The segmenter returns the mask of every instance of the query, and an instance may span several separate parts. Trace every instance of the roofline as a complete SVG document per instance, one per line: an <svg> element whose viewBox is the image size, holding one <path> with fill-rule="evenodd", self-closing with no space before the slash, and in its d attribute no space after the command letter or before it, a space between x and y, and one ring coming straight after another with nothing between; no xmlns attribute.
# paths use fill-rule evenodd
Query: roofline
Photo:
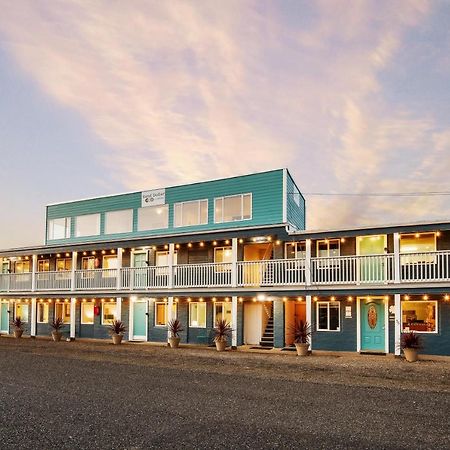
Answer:
<svg viewBox="0 0 450 450"><path fill-rule="evenodd" d="M261 174L283 170L286 168L278 168L274 169L243 174L239 175L235 175L230 177L223 177L210 179L183 184L180 184L162 187L157 187L149 189L132 191L125 192L112 194L108 194L78 199L66 201L51 203L45 205L46 208L50 206L54 206L74 203L78 202L119 196L124 195L135 194L143 192L147 190L168 189L194 185L199 184L231 179L244 177Z"/></svg>

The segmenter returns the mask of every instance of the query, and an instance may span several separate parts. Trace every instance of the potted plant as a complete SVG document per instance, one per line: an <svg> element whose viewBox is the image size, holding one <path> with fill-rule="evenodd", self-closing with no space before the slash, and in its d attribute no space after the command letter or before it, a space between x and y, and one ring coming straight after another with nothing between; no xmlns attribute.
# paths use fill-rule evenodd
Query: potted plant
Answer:
<svg viewBox="0 0 450 450"><path fill-rule="evenodd" d="M297 351L297 356L307 356L309 347L311 335L311 328L309 323L302 320L300 320L295 322L291 328L295 346Z"/></svg>
<svg viewBox="0 0 450 450"><path fill-rule="evenodd" d="M61 330L64 325L62 318L55 318L50 324L51 327L53 331L51 333L54 342L58 342L61 340L62 336Z"/></svg>
<svg viewBox="0 0 450 450"><path fill-rule="evenodd" d="M20 316L17 316L11 323L11 324L14 328L14 337L17 338L21 338L21 337L23 333L24 322L21 320Z"/></svg>
<svg viewBox="0 0 450 450"><path fill-rule="evenodd" d="M420 335L416 334L413 330L408 332L401 333L401 348L403 351L405 358L408 362L416 362L418 359L418 351L421 347L422 344Z"/></svg>
<svg viewBox="0 0 450 450"><path fill-rule="evenodd" d="M123 336L126 330L125 324L120 320L113 320L111 324L108 327L108 333L111 335L113 342L114 345L118 345L122 343Z"/></svg>
<svg viewBox="0 0 450 450"><path fill-rule="evenodd" d="M177 348L179 347L180 339L179 332L180 334L184 330L181 323L178 319L172 319L168 324L169 337L168 340L171 348Z"/></svg>
<svg viewBox="0 0 450 450"><path fill-rule="evenodd" d="M216 349L220 352L225 351L228 342L228 338L232 335L232 329L230 325L227 321L223 319L224 320L218 320L215 325L214 330L215 338L214 336L214 341L216 345Z"/></svg>

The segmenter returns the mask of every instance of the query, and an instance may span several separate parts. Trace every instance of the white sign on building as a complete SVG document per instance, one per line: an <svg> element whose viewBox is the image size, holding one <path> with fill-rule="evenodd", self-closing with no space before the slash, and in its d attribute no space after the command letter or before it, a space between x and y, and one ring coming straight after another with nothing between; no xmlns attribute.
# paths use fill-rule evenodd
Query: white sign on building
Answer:
<svg viewBox="0 0 450 450"><path fill-rule="evenodd" d="M152 206L157 205L161 205L165 204L165 189L158 189L156 190L144 191L142 192L141 201L141 206L144 207Z"/></svg>

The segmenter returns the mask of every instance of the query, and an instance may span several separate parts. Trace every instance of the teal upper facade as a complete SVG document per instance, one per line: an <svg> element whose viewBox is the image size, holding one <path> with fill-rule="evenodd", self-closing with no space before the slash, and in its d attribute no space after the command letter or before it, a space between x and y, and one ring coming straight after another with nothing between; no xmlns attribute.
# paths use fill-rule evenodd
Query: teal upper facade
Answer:
<svg viewBox="0 0 450 450"><path fill-rule="evenodd" d="M46 206L46 244L106 241L114 239L181 234L238 228L266 226L285 224L300 230L305 229L305 201L286 168L271 171L159 189L108 196L51 205ZM188 222L196 212L198 207L199 223L188 225L183 224L181 218ZM144 202L147 196L154 197L156 205ZM149 217L146 221L153 224L143 228L144 216ZM117 227L123 222L123 232L115 232ZM113 221L117 222L114 226L110 226ZM96 229L91 234L90 229Z"/></svg>

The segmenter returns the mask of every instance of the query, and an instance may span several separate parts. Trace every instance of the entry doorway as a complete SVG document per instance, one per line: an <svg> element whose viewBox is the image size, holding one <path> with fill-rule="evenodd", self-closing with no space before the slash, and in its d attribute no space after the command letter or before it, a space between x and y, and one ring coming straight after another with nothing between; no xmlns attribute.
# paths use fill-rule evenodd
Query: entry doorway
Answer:
<svg viewBox="0 0 450 450"><path fill-rule="evenodd" d="M358 299L359 323L358 327L359 339L359 347L358 351L364 352L389 353L388 344L388 303L383 297L363 297Z"/></svg>
<svg viewBox="0 0 450 450"><path fill-rule="evenodd" d="M386 260L383 256L387 247L387 235L376 235L372 236L361 236L357 238L357 256L369 256L360 260L359 261L359 281L364 282L373 283L387 280L387 269Z"/></svg>
<svg viewBox="0 0 450 450"><path fill-rule="evenodd" d="M294 344L293 327L300 321L306 322L306 302L302 301L289 300L284 303L285 307L284 309L285 319L285 345L290 346Z"/></svg>
<svg viewBox="0 0 450 450"><path fill-rule="evenodd" d="M244 281L245 285L260 286L263 284L270 285L272 277L269 264L263 262L257 263L260 261L265 261L273 259L273 243L266 243L262 244L250 244L244 245L244 262L255 262L252 264L245 265L243 276L244 274Z"/></svg>
<svg viewBox="0 0 450 450"><path fill-rule="evenodd" d="M8 334L9 332L9 303L3 300L0 304L0 332Z"/></svg>
<svg viewBox="0 0 450 450"><path fill-rule="evenodd" d="M136 341L147 341L148 331L148 299L135 299L130 302L131 307L130 322L130 332L131 340Z"/></svg>

